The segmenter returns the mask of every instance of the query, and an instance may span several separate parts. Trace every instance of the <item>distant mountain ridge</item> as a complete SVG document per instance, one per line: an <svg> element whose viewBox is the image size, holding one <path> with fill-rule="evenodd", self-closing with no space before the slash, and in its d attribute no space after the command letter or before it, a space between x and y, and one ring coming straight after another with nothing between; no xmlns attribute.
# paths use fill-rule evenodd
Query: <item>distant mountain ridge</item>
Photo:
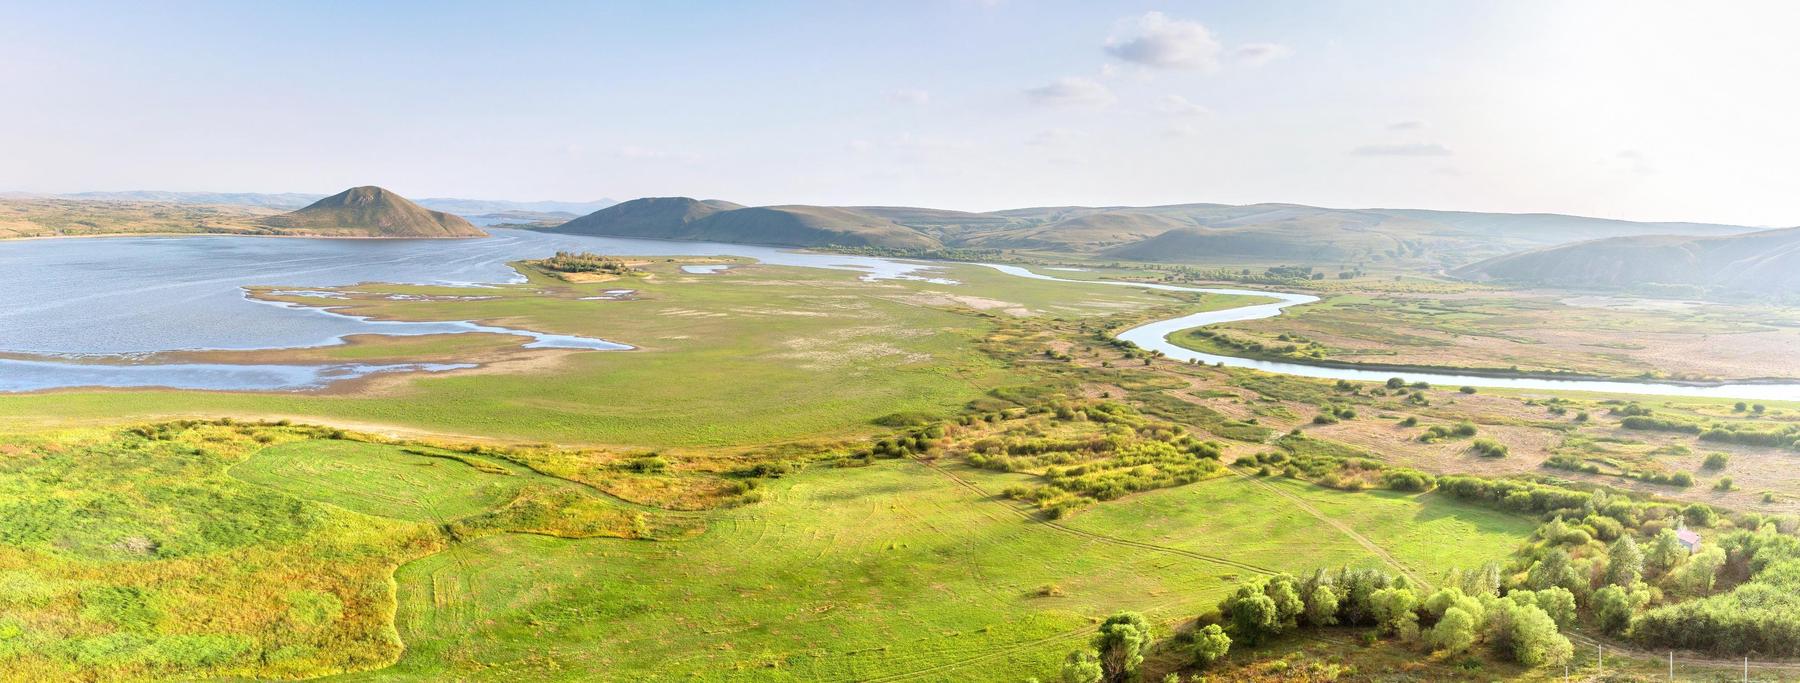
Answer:
<svg viewBox="0 0 1800 683"><path fill-rule="evenodd" d="M1624 288L1665 285L1783 293L1800 293L1800 228L1788 228L1725 236L1646 235L1608 238L1500 256L1453 270L1451 274L1469 279L1574 287Z"/></svg>
<svg viewBox="0 0 1800 683"><path fill-rule="evenodd" d="M485 237L486 233L459 216L439 211L430 210L378 186L359 186L319 200L299 210L262 219L263 225L298 234L346 237L432 238Z"/></svg>
<svg viewBox="0 0 1800 683"><path fill-rule="evenodd" d="M579 216L617 204L616 200L605 198L588 201L525 201L447 198L426 198L415 201L422 207L465 216L521 212L544 213L565 213Z"/></svg>
<svg viewBox="0 0 1800 683"><path fill-rule="evenodd" d="M298 209L328 196L315 193L251 193L136 190L132 191L102 191L49 195L32 195L28 193L15 193L24 196L49 196L91 201L160 202L182 204L202 204L252 206L280 209ZM425 198L414 202L425 208L466 216L517 212L585 214L618 203L608 198L586 201L526 201L450 198Z"/></svg>
<svg viewBox="0 0 1800 683"><path fill-rule="evenodd" d="M203 204L253 206L280 209L293 209L303 207L327 196L322 194L300 193L239 193L155 191L139 190L141 191L85 192L52 196L81 200L98 201L162 202L181 204Z"/></svg>
<svg viewBox="0 0 1800 683"><path fill-rule="evenodd" d="M942 246L939 240L879 216L844 208L808 206L748 207L720 200L701 200L685 197L653 197L627 201L574 220L551 229L562 233L677 240L718 241L789 246L872 246L902 248L926 248Z"/></svg>
<svg viewBox="0 0 1800 683"><path fill-rule="evenodd" d="M1414 209L1340 209L1281 203L1238 205L1199 203L1146 206L1046 206L979 212L900 206L833 206L789 205L750 207L727 201L672 197L643 198L616 204L606 199L584 202L482 200L438 198L406 203L383 218L369 212L352 219L349 207L337 207L338 218L311 216L261 218L260 213L327 198L299 193L195 193L137 191L18 196L38 203L30 219L16 221L8 230L28 235L82 229L56 227L50 205L30 197L116 202L121 208L89 226L102 233L111 222L142 214L140 223L176 231L419 236L475 236L479 226L501 225L567 233L662 239L718 241L804 247L871 247L913 252L946 249L994 249L1166 263L1308 264L1345 267L1384 266L1445 272L1489 259L1587 241L1676 233L1697 237L1724 237L1757 232L1760 228L1693 222L1652 223L1552 214L1512 214ZM192 205L208 213L189 224L161 219L168 204ZM1493 273L1467 271L1471 277L1528 278L1526 272L1496 268ZM467 221L452 222L435 214L459 214ZM1619 280L1641 279L1621 272ZM1572 279L1560 274L1546 280Z"/></svg>
<svg viewBox="0 0 1800 683"><path fill-rule="evenodd" d="M794 246L863 246L901 249L988 248L1093 255L1128 260L1170 262L1265 261L1356 264L1387 262L1446 269L1501 254L1589 239L1681 231L1704 236L1748 233L1754 228L1706 223L1648 223L1547 214L1503 214L1397 209L1335 209L1292 204L1229 205L1206 203L1135 207L1037 207L986 212L971 212L900 206L803 206L744 207L729 202L660 196L628 201L551 228L559 232L646 238L742 242Z"/></svg>

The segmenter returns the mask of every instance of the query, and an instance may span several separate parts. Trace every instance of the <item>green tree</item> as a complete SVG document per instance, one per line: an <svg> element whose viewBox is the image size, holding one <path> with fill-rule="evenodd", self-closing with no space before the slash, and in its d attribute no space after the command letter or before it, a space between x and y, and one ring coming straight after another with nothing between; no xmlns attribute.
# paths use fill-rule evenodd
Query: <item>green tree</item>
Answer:
<svg viewBox="0 0 1800 683"><path fill-rule="evenodd" d="M1065 660L1061 673L1062 683L1101 683L1103 676L1102 668L1098 657L1091 651L1077 650L1069 654Z"/></svg>
<svg viewBox="0 0 1800 683"><path fill-rule="evenodd" d="M1453 608L1458 608L1479 623L1484 616L1485 608L1479 599L1467 595L1458 587L1445 587L1427 597L1423 604L1424 611L1435 619L1441 619L1444 613Z"/></svg>
<svg viewBox="0 0 1800 683"><path fill-rule="evenodd" d="M1476 621L1474 616L1457 607L1448 607L1437 623L1425 636L1426 643L1434 650L1441 650L1454 654L1466 650L1474 643L1476 636Z"/></svg>
<svg viewBox="0 0 1800 683"><path fill-rule="evenodd" d="M1644 555L1633 538L1629 534L1620 536L1610 547L1608 551L1609 560L1606 577L1608 583L1615 586L1628 587L1641 580L1644 567Z"/></svg>
<svg viewBox="0 0 1800 683"><path fill-rule="evenodd" d="M1220 611L1230 619L1233 633L1236 638L1250 644L1258 643L1265 637L1279 631L1278 609L1273 600L1252 586L1241 586L1236 593L1221 604Z"/></svg>
<svg viewBox="0 0 1800 683"><path fill-rule="evenodd" d="M1628 628L1634 609L1630 598L1623 587L1616 585L1607 585L1594 593L1591 605L1600 626L1609 633L1618 634Z"/></svg>
<svg viewBox="0 0 1800 683"><path fill-rule="evenodd" d="M1298 583L1294 577L1286 574L1280 574L1270 578L1264 587L1264 594L1274 602L1277 612L1277 620L1282 630L1296 627L1300 616L1304 614L1306 607L1298 589Z"/></svg>
<svg viewBox="0 0 1800 683"><path fill-rule="evenodd" d="M1208 624L1196 632L1193 649L1195 660L1202 668L1207 667L1228 654L1232 640L1218 624Z"/></svg>
<svg viewBox="0 0 1800 683"><path fill-rule="evenodd" d="M1418 599L1411 589L1390 587L1378 590L1370 596L1370 602L1372 615L1383 630L1406 637L1417 633L1417 616L1414 611L1418 605Z"/></svg>
<svg viewBox="0 0 1800 683"><path fill-rule="evenodd" d="M1133 612L1121 612L1110 617L1100 625L1098 633L1093 642L1094 649L1098 652L1105 680L1115 682L1132 680L1143 660L1143 655L1151 640L1151 630L1148 622L1141 614Z"/></svg>
<svg viewBox="0 0 1800 683"><path fill-rule="evenodd" d="M1711 591L1715 584L1718 571L1726 563L1726 554L1718 547L1707 547L1688 558L1674 574L1674 582L1684 590L1694 594L1703 594Z"/></svg>
<svg viewBox="0 0 1800 683"><path fill-rule="evenodd" d="M1674 530L1666 528L1659 532L1652 542L1646 557L1650 565L1664 571L1671 569L1684 558L1688 555L1687 549L1680 543Z"/></svg>
<svg viewBox="0 0 1800 683"><path fill-rule="evenodd" d="M1560 628L1565 628L1576 621L1576 599L1572 592L1558 585L1535 592L1534 604L1547 613Z"/></svg>
<svg viewBox="0 0 1800 683"><path fill-rule="evenodd" d="M1683 508L1683 517L1688 524L1697 527L1712 527L1718 522L1718 512L1710 506L1702 503L1694 503Z"/></svg>
<svg viewBox="0 0 1800 683"><path fill-rule="evenodd" d="M1560 548L1551 548L1543 554L1542 558L1531 566L1527 574L1526 584L1535 590L1561 586L1573 590L1583 587L1584 583L1572 565L1568 554Z"/></svg>
<svg viewBox="0 0 1800 683"><path fill-rule="evenodd" d="M1554 619L1534 604L1521 604L1514 600L1501 600L1493 603L1488 621L1489 639L1497 652L1523 665L1533 667L1565 661L1572 655L1572 647L1567 639L1559 634Z"/></svg>
<svg viewBox="0 0 1800 683"><path fill-rule="evenodd" d="M1317 585L1307 597L1305 608L1305 619L1307 624L1316 627L1330 626L1337 623L1337 614L1339 607L1339 600L1333 587L1329 585Z"/></svg>

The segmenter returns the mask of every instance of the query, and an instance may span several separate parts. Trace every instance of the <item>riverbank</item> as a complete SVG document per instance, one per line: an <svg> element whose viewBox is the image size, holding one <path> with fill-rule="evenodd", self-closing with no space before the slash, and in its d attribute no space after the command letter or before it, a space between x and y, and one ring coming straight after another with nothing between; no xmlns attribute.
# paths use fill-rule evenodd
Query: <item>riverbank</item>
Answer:
<svg viewBox="0 0 1800 683"><path fill-rule="evenodd" d="M1563 380L1638 382L1700 387L1712 387L1736 384L1752 385L1794 383L1797 379L1784 377L1761 377L1718 379L1664 378L1560 371L1548 372L1519 370L1510 368L1363 362L1313 358L1299 358L1283 354L1260 353L1231 347L1196 334L1202 328L1191 328L1171 334L1168 339L1171 343L1194 351L1274 362L1288 362L1316 367L1410 374L1423 373L1452 373L1476 377Z"/></svg>
<svg viewBox="0 0 1800 683"><path fill-rule="evenodd" d="M1009 274L1041 280L1211 294L1265 296L1278 299L1277 303L1201 312L1131 327L1113 336L1146 350L1157 352L1175 360L1223 365L1310 378L1383 383L1395 374L1393 370L1327 366L1208 353L1179 346L1168 338L1175 333L1218 323L1257 320L1281 315L1284 308L1321 301L1312 295L1242 289L1222 289L1121 281L1074 280L1039 274L1020 267L1001 264L981 264ZM1433 367L1417 371L1405 371L1400 374L1407 382L1426 382L1434 385L1485 387L1489 388L1755 400L1800 400L1800 381L1745 381L1710 384L1682 384L1677 382L1488 376L1446 368Z"/></svg>

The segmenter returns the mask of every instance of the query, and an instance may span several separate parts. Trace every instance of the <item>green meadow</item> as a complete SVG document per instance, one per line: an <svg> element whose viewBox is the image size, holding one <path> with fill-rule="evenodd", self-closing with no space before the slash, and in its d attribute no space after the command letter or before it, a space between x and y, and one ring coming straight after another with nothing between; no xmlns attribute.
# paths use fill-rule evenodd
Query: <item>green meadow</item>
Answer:
<svg viewBox="0 0 1800 683"><path fill-rule="evenodd" d="M350 312L411 320L470 319L549 332L600 337L638 347L622 352L517 352L510 369L411 379L398 389L311 394L154 391L69 391L0 397L0 426L34 428L199 415L262 417L385 425L437 433L521 441L668 448L732 447L798 440L860 437L874 433L871 419L896 412L949 413L995 386L1021 379L978 350L976 342L992 328L992 317L1105 315L1177 304L1176 298L1124 288L1096 288L1015 278L976 266L951 266L944 275L965 285L943 285L914 281L864 282L853 272L748 265L715 275L682 275L674 263L656 262L647 277L595 283L568 283L532 271L529 283L481 290L488 300L454 300L471 292L461 288L379 285L343 288L370 295L351 302ZM454 358L481 335L385 341L427 358ZM348 346L271 354L273 361L296 355L363 359L388 355L379 347ZM618 288L637 290L626 300L584 300ZM436 300L391 301L389 294L422 295ZM304 303L340 305L343 301L289 298Z"/></svg>
<svg viewBox="0 0 1800 683"><path fill-rule="evenodd" d="M1282 499L1239 477L1213 480L1101 504L1055 526L1021 514L1016 504L961 484L942 472L908 461L880 461L864 468L814 467L766 486L762 504L713 512L704 534L682 541L569 540L523 535L495 535L410 563L400 569L398 627L409 648L392 668L346 676L342 680L583 680L602 670L611 678L665 680L1018 680L1053 672L1062 656L1089 636L1097 619L1120 609L1141 610L1168 628L1208 609L1239 581L1259 575L1242 565L1297 572L1317 567L1380 566L1381 561L1314 517L1289 510ZM1531 522L1429 496L1326 492L1284 481L1278 485L1313 497L1421 573L1431 575L1504 558L1530 533ZM1419 535L1400 527L1408 518L1430 521Z"/></svg>
<svg viewBox="0 0 1800 683"><path fill-rule="evenodd" d="M656 260L619 279L577 283L527 268L528 282L487 289L365 284L340 289L348 300L285 299L400 320L470 320L631 343L624 352L533 351L491 334L366 340L321 349L232 353L228 360L474 360L484 368L445 376L392 377L322 392L68 391L0 398L0 594L0 661L29 679L324 678L348 681L455 680L1018 680L1055 676L1065 654L1088 643L1101 619L1124 609L1145 613L1164 639L1210 611L1240 583L1276 573L1347 567L1397 572L1429 585L1449 572L1504 561L1525 544L1538 520L1466 504L1435 492L1342 491L1207 463L1191 479L1163 475L1280 432L1163 393L1210 369L1151 362L1097 339L1095 332L1177 312L1242 305L1247 299L1027 280L972 265L945 265L942 275L963 284L862 280L854 273L742 264L717 275L683 275L674 261ZM977 467L969 448L1115 442L1139 459L1107 465L1108 451L1050 450L1023 469ZM1139 483L1055 512L1002 491L1054 481L1081 490L1082 482ZM1101 406L1102 399L1131 401L1159 418Z"/></svg>

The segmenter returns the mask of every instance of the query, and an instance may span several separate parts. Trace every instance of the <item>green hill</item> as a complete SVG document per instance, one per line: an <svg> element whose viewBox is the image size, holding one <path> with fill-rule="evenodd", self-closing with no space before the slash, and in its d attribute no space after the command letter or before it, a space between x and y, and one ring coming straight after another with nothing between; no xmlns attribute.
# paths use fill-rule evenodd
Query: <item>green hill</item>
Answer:
<svg viewBox="0 0 1800 683"><path fill-rule="evenodd" d="M873 246L906 248L942 246L936 238L876 215L845 208L809 206L746 207L718 200L699 200L683 197L636 199L589 214L552 229L556 232L623 237L745 243L790 246Z"/></svg>
<svg viewBox="0 0 1800 683"><path fill-rule="evenodd" d="M426 209L392 192L376 186L364 186L353 188L317 201L299 210L262 219L264 225L291 234L343 237L435 238L485 237L486 233L459 216Z"/></svg>
<svg viewBox="0 0 1800 683"><path fill-rule="evenodd" d="M1474 280L1494 280L1557 286L1623 288L1670 285L1782 293L1800 292L1800 227L1727 236L1705 237L1663 235L1610 238L1502 256L1457 269L1452 274Z"/></svg>
<svg viewBox="0 0 1800 683"><path fill-rule="evenodd" d="M843 208L808 206L773 206L747 208L719 213L689 226L696 231L692 239L727 241L734 238L746 239L754 243L806 246L836 245L841 246L873 246L903 248L928 248L942 246L936 238L886 219Z"/></svg>
<svg viewBox="0 0 1800 683"><path fill-rule="evenodd" d="M1749 232L1752 228L1701 223L1647 223L1551 214L1507 214L1399 209L1339 209L1280 203L1237 205L1202 203L1133 207L1050 206L978 212L897 206L830 207L794 205L747 208L726 202L669 197L640 199L603 209L553 229L560 232L632 237L806 246L867 246L901 248L976 248L1108 257L1128 260L1166 262L1260 261L1294 263L1377 264L1436 271L1521 251L1597 238L1679 232L1712 236Z"/></svg>
<svg viewBox="0 0 1800 683"><path fill-rule="evenodd" d="M575 219L554 228L555 232L623 237L662 239L695 239L687 236L687 225L716 213L743 208L739 205L718 200L698 200L686 197L651 197L631 200L605 208Z"/></svg>

